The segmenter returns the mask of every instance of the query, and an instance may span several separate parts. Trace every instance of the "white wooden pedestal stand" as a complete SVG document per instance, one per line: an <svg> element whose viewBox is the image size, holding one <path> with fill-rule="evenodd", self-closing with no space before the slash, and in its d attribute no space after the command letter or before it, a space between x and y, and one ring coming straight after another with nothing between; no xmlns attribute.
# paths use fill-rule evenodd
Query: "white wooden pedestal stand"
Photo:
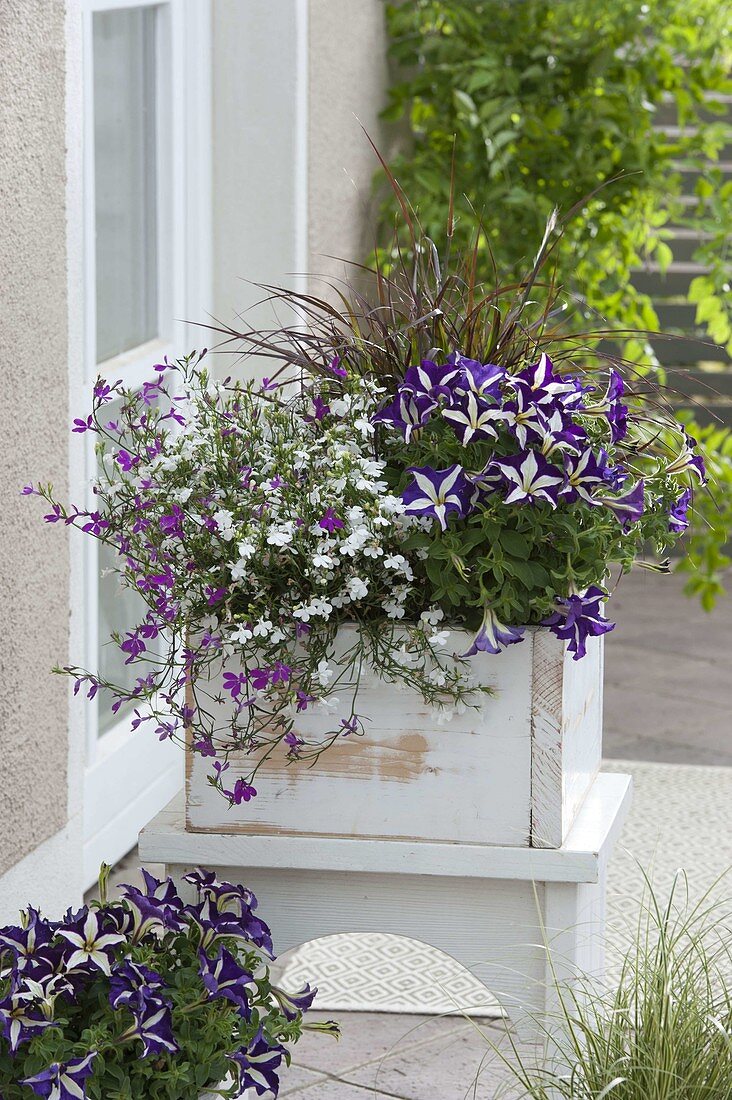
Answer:
<svg viewBox="0 0 732 1100"><path fill-rule="evenodd" d="M540 848L491 845L186 832L183 798L174 801L140 835L140 856L145 863L164 863L184 895L190 888L180 880L195 865L215 869L223 878L248 885L261 900L263 915L270 925L278 954L317 938L338 933L380 932L415 938L441 950L466 967L495 995L522 1039L540 1038L555 1018L556 984L571 981L574 974L602 976L604 957L604 912L607 863L631 800L630 776L598 773L561 848Z"/></svg>

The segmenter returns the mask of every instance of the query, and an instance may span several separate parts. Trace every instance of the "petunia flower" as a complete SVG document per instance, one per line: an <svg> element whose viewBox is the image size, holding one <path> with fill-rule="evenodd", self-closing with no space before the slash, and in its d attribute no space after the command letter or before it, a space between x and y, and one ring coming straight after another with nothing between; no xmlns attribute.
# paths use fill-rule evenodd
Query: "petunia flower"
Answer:
<svg viewBox="0 0 732 1100"><path fill-rule="evenodd" d="M665 469L665 473L675 475L687 472L691 474L704 486L707 482L705 464L703 458L695 449L697 442L694 438L684 433L684 441L678 455Z"/></svg>
<svg viewBox="0 0 732 1100"><path fill-rule="evenodd" d="M690 505L692 493L690 489L685 489L674 504L669 513L669 530L678 533L682 532L689 527L688 510Z"/></svg>
<svg viewBox="0 0 732 1100"><path fill-rule="evenodd" d="M483 620L470 648L461 656L466 657L472 656L479 652L484 652L496 654L509 645L523 641L524 633L524 628L506 626L499 621L494 611L487 604L484 609Z"/></svg>
<svg viewBox="0 0 732 1100"><path fill-rule="evenodd" d="M593 493L599 486L607 484L606 473L608 462L607 453L601 450L597 457L589 447L576 456L571 455L565 456L565 472L567 481L565 486L561 489L559 496L568 502L573 502L580 499L592 505L598 505L598 501L594 498Z"/></svg>
<svg viewBox="0 0 732 1100"><path fill-rule="evenodd" d="M250 1015L250 1008L248 987L253 983L253 975L241 967L233 956L222 946L216 960L211 960L203 949L199 949L199 972L204 986L208 992L209 999L227 999L237 1007L242 1018L248 1019Z"/></svg>
<svg viewBox="0 0 732 1100"><path fill-rule="evenodd" d="M155 1054L174 1053L180 1049L173 1034L171 1006L162 1000L152 999L145 1003L143 1010L134 1013L134 1024L120 1037L120 1041L138 1037L143 1043L142 1059Z"/></svg>
<svg viewBox="0 0 732 1100"><path fill-rule="evenodd" d="M373 423L387 423L401 431L408 443L414 431L427 423L431 414L437 407L436 402L426 395L406 388L401 388L392 402L374 415L371 419Z"/></svg>
<svg viewBox="0 0 732 1100"><path fill-rule="evenodd" d="M459 518L465 516L470 506L472 487L468 481L461 466L456 464L444 470L435 470L429 466L409 468L413 476L413 480L403 492L402 497L406 512L410 514L435 517L439 520L442 531L447 529L447 515L452 512L457 514Z"/></svg>
<svg viewBox="0 0 732 1100"><path fill-rule="evenodd" d="M455 382L454 387L457 392L466 393L473 393L482 398L491 398L497 401L501 398L500 384L506 378L506 372L504 368L495 364L484 364L477 360L469 359L457 354L455 360L459 366L460 372Z"/></svg>
<svg viewBox="0 0 732 1100"><path fill-rule="evenodd" d="M93 1063L97 1053L93 1050L83 1058L75 1059L63 1064L54 1062L45 1070L33 1076L22 1079L20 1083L29 1087L39 1096L53 1100L86 1100L86 1081L94 1071Z"/></svg>
<svg viewBox="0 0 732 1100"><path fill-rule="evenodd" d="M311 987L308 982L297 994L289 994L277 987L272 986L272 992L286 1018L290 1021L295 1020L299 1014L310 1009L317 995L318 989Z"/></svg>
<svg viewBox="0 0 732 1100"><path fill-rule="evenodd" d="M613 512L624 531L633 523L637 521L644 512L644 481L640 480L627 492L621 496L611 497L597 497L598 501Z"/></svg>
<svg viewBox="0 0 732 1100"><path fill-rule="evenodd" d="M489 468L500 472L509 485L509 491L505 498L505 504L528 502L533 503L540 500L547 502L554 508L557 504L560 490L565 482L564 474L555 466L549 462L538 452L530 450L522 454L494 461Z"/></svg>
<svg viewBox="0 0 732 1100"><path fill-rule="evenodd" d="M534 399L535 395L525 383L519 380L515 380L513 388L513 399L504 405L505 419L506 426L515 438L520 448L525 449L529 440L541 440L546 432L546 417L545 413Z"/></svg>
<svg viewBox="0 0 732 1100"><path fill-rule="evenodd" d="M606 592L597 586L590 586L584 595L572 594L565 599L557 598L558 610L541 623L549 628L556 636L568 642L567 648L574 656L575 662L586 655L586 641L588 637L602 635L614 629L615 625L602 616L601 605L607 596Z"/></svg>
<svg viewBox="0 0 732 1100"><path fill-rule="evenodd" d="M576 378L564 378L554 373L553 365L548 355L542 353L536 363L525 368L514 377L530 389L532 396L532 401L538 405L552 404L559 399L562 403L577 404L582 397L583 388ZM514 380L509 375L509 382Z"/></svg>
<svg viewBox="0 0 732 1100"><path fill-rule="evenodd" d="M160 993L164 988L162 978L158 973L143 965L127 960L122 966L115 969L110 981L109 1003L115 1009L125 1006L141 1014L151 1001L161 1001Z"/></svg>
<svg viewBox="0 0 732 1100"><path fill-rule="evenodd" d="M400 389L411 389L416 394L425 396L435 403L443 399L450 399L452 392L452 386L459 373L459 367L453 363L439 365L431 360L425 359L417 366L412 366L406 371L403 384Z"/></svg>
<svg viewBox="0 0 732 1100"><path fill-rule="evenodd" d="M75 949L66 960L66 969L71 970L80 966L91 966L101 970L109 977L111 973L110 958L113 947L125 940L123 935L116 933L104 933L100 926L100 912L90 910L82 923L77 924L76 928L59 928L59 935L67 940Z"/></svg>
<svg viewBox="0 0 732 1100"><path fill-rule="evenodd" d="M442 410L442 416L450 422L462 444L466 445L474 440L497 439L498 435L496 424L506 420L510 415L496 405L488 405L478 399L473 391L469 391L460 402Z"/></svg>
<svg viewBox="0 0 732 1100"><path fill-rule="evenodd" d="M16 1052L21 1044L30 1040L41 1030L53 1025L54 1021L47 1018L38 1006L33 1003L35 999L31 992L21 992L6 997L0 1000L0 1025L12 1053Z"/></svg>
<svg viewBox="0 0 732 1100"><path fill-rule="evenodd" d="M227 1056L236 1068L238 1076L238 1085L242 1092L253 1087L259 1097L271 1093L277 1095L279 1088L279 1077L277 1071L285 1054L285 1048L278 1044L270 1045L260 1031L254 1041L247 1047L242 1047L238 1052Z"/></svg>

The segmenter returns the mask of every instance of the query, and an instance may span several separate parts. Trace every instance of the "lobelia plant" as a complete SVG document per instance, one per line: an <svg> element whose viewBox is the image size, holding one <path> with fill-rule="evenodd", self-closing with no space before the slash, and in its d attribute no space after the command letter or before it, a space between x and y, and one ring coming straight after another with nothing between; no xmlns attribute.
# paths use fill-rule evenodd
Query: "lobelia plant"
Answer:
<svg viewBox="0 0 732 1100"><path fill-rule="evenodd" d="M542 282L539 304L531 295L558 239L552 219L532 270L520 284L492 287L476 283L474 254L449 262L450 226L444 264L432 242L419 237L413 214L399 195L414 240L413 260L388 274L374 271L375 301L354 289L340 312L330 303L284 291L275 296L296 304L307 323L275 332L219 332L277 368L264 381L215 380L203 354L156 366L158 377L133 390L99 379L90 416L76 420L73 431L96 433L101 472L93 488L99 504L95 511L62 506L48 486L26 487L51 505L46 521L76 526L117 550L120 582L140 593L148 608L141 624L114 641L140 675L132 688L110 683L89 670L66 668L92 698L102 686L113 695L113 707L134 706L133 729L151 723L159 737L185 741L211 760L210 782L234 805L254 797L257 771L269 758L310 764L342 738L365 733L368 716L359 712L358 691L364 668L417 692L447 719L454 709L480 705L490 688L473 680L470 657L520 642L527 627L545 627L566 641L575 659L583 657L587 638L613 629L602 612L610 566L626 572L636 560L665 571L663 557L687 527L694 486L705 481L703 458L658 391L620 360L607 361L555 322L558 290ZM452 627L473 631L473 644L457 655L448 638ZM299 719L312 709L323 713L318 735L303 733ZM243 753L249 768L232 776L231 755ZM111 401L121 410L110 420Z"/></svg>
<svg viewBox="0 0 732 1100"><path fill-rule="evenodd" d="M106 901L108 867L102 866L99 901L52 922L30 907L21 913L20 926L0 928L0 1094L4 1100L30 1100L34 1095L55 1100L156 1100L198 1100L205 1088L222 1097L236 1098L251 1088L257 1096L278 1094L280 1066L291 1062L287 1044L297 1041L305 1027L338 1035L336 1024L303 1024L303 1013L310 1007L317 991L308 987L293 997L272 984L267 963L274 959L269 928L255 912L258 900L246 888L217 880L214 873L199 869L184 877L197 891L197 903L184 904L171 879L160 882L143 869L144 889L126 886L120 901Z"/></svg>

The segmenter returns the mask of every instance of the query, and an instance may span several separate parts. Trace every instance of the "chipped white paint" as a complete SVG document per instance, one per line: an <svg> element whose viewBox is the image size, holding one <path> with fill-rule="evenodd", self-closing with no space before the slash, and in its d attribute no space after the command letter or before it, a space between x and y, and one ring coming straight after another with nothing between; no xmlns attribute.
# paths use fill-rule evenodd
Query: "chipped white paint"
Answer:
<svg viewBox="0 0 732 1100"><path fill-rule="evenodd" d="M311 768L273 761L260 773L257 799L233 809L208 783L209 760L191 752L188 761L186 815L188 830L272 836L349 837L462 844L553 847L560 846L600 765L602 639L591 640L586 659L574 663L562 642L545 630L531 629L522 643L496 656L482 653L472 660L479 681L496 690L479 711L470 709L442 726L418 693L385 683L369 673L361 681L357 710L368 717L365 736L342 739ZM305 736L323 729L328 717L315 710L298 719L298 730ZM469 647L470 635L454 631L449 643L459 653ZM248 760L232 758L232 772L248 770ZM348 626L342 631L343 645L348 646Z"/></svg>

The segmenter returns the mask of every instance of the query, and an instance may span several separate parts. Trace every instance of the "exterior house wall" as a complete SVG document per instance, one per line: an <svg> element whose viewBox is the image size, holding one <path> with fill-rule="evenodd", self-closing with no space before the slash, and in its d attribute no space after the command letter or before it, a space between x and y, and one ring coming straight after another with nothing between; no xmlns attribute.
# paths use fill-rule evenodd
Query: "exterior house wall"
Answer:
<svg viewBox="0 0 732 1100"><path fill-rule="evenodd" d="M71 698L69 681L50 672L53 664L83 663L82 540L42 522L38 499L22 499L18 490L29 481L51 481L62 500L83 477L82 447L69 449L69 421L87 397L83 383L83 263L81 18L79 0L0 0L0 133L0 198L5 222L0 241L0 343L4 373L0 394L0 609L4 630L0 663L0 924L13 919L19 906L33 900L52 915L78 900L82 890L82 793L86 700ZM213 95L212 166L214 316L229 322L263 295L245 280L297 286L297 273L320 272L338 278L346 268L324 254L360 260L371 245L365 231L375 161L358 121L376 138L384 75L383 0L214 0L213 9ZM248 318L254 323L272 315L255 309Z"/></svg>
<svg viewBox="0 0 732 1100"><path fill-rule="evenodd" d="M356 274L345 261L362 262L375 243L370 230L372 209L371 182L379 163L363 131L380 147L379 111L384 104L387 75L384 0L309 0L309 136L308 181L309 273L336 280ZM324 294L322 281L313 279L313 292Z"/></svg>
<svg viewBox="0 0 732 1100"><path fill-rule="evenodd" d="M67 663L69 647L69 543L63 532L42 523L38 499L21 498L18 490L29 481L52 482L63 497L68 489L68 373L65 71L66 59L65 7L63 0L2 0L0 7L0 112L3 154L0 160L0 203L5 227L0 237L0 357L4 366L0 398L0 516L0 611L4 638L0 651L0 873L14 870L0 885L0 922L28 900L55 904L57 887L74 892L67 859L72 845L73 822L69 827L68 773L69 733L67 679L51 674L52 665ZM46 878L41 866L55 867L58 879Z"/></svg>

